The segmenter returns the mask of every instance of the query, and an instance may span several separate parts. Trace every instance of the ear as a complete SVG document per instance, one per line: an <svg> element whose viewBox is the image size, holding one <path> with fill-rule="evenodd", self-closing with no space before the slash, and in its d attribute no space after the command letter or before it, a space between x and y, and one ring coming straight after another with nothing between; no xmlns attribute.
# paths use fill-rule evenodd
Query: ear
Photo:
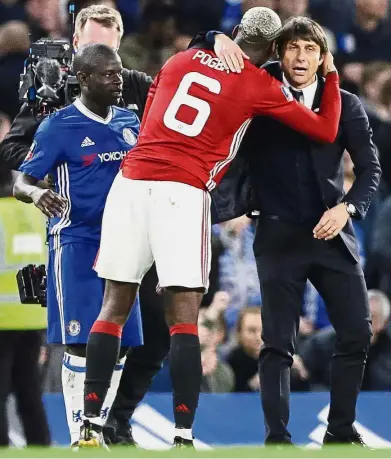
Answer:
<svg viewBox="0 0 391 459"><path fill-rule="evenodd" d="M233 30L232 33L232 39L235 39L238 33L239 29L239 25L236 25Z"/></svg>
<svg viewBox="0 0 391 459"><path fill-rule="evenodd" d="M74 34L73 37L73 47L75 53L76 51L77 53L79 40L76 34Z"/></svg>
<svg viewBox="0 0 391 459"><path fill-rule="evenodd" d="M318 65L321 66L322 65L324 61L324 57L326 56L322 55L321 54L320 59Z"/></svg>
<svg viewBox="0 0 391 459"><path fill-rule="evenodd" d="M78 71L76 75L76 77L81 87L87 87L89 82L90 76L88 73L80 71Z"/></svg>

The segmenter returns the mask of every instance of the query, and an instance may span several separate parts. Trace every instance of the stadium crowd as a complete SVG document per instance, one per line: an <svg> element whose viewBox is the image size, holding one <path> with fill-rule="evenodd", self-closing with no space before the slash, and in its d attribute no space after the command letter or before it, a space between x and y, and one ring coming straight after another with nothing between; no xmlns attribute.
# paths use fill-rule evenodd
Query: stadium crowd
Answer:
<svg viewBox="0 0 391 459"><path fill-rule="evenodd" d="M187 47L192 37L199 31L222 30L228 34L248 9L255 6L264 6L274 9L283 21L292 16L308 16L319 22L324 28L340 74L342 87L359 96L369 117L383 173L381 184L365 220L352 222L359 242L360 257L368 288L373 334L364 377L363 390L391 391L391 243L389 227L391 219L391 38L391 2L385 0L205 0L75 0L76 12L96 2L119 9L124 23L124 37L119 51L124 67L138 70L154 77L168 58ZM212 265L209 290L203 301L199 322L203 377L202 392L259 391L258 357L262 344L262 323L260 311L262 299L252 246L255 232L255 219L244 216L212 227ZM0 142L4 138L20 108L18 97L19 80L31 41L44 37L59 38L68 36L67 0L0 0ZM308 282L300 320L299 341L294 359L291 386L293 391L327 390L329 386L329 369L336 335L330 324L323 300L312 284ZM36 325L42 329L42 343L40 357L42 389L51 392L61 392L61 364L63 349L61 345L44 344L44 325ZM0 157L0 199L12 196L12 183L17 173L2 166ZM167 361L154 379L150 390L170 392L172 387ZM344 187L347 193L355 179L353 164L346 151ZM2 322L0 313L0 336L13 327ZM0 253L0 273L9 269L3 262ZM0 233L5 224L0 220ZM0 286L0 303L3 294Z"/></svg>

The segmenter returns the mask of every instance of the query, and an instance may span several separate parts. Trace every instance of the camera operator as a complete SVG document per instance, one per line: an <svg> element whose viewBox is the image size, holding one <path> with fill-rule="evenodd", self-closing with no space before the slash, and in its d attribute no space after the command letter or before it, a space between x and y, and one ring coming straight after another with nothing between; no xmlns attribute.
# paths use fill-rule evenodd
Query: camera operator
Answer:
<svg viewBox="0 0 391 459"><path fill-rule="evenodd" d="M20 304L18 290L14 272L16 267L21 267L25 264L41 264L46 260L45 233L45 222L43 216L33 207L22 204L12 197L11 172L0 171L0 247L7 249L1 252L0 265L0 448L9 445L7 414L7 400L10 393L14 394L27 445L50 445L50 434L42 399L40 368L38 363L42 339L42 333L46 328L46 311L39 304L31 305Z"/></svg>

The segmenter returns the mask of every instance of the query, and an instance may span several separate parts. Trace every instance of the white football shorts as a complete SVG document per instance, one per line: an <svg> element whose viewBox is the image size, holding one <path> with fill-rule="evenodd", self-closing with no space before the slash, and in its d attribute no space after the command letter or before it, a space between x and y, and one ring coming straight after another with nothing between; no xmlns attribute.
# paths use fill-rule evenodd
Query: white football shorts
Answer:
<svg viewBox="0 0 391 459"><path fill-rule="evenodd" d="M211 259L211 236L210 197L208 192L179 182L133 180L123 177L120 170L113 183L107 199L103 218L100 248L94 267L100 277L112 280L140 284L144 276L155 260L160 287L179 286L189 288L208 288Z"/></svg>

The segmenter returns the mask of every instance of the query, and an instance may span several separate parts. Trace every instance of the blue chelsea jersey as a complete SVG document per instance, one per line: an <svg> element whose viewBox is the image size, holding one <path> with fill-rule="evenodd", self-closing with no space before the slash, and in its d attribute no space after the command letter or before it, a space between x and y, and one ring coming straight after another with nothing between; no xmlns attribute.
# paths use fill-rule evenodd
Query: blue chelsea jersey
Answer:
<svg viewBox="0 0 391 459"><path fill-rule="evenodd" d="M120 164L127 153L136 143L140 126L140 121L134 112L116 107L111 107L108 117L104 119L91 112L77 99L75 103L51 115L41 123L29 152L20 168L22 172L41 180L49 173L55 177L55 191L69 202L63 217L50 218L49 233L56 238L57 245L86 240L99 242L101 231L101 225L105 201L113 181L119 170Z"/></svg>

